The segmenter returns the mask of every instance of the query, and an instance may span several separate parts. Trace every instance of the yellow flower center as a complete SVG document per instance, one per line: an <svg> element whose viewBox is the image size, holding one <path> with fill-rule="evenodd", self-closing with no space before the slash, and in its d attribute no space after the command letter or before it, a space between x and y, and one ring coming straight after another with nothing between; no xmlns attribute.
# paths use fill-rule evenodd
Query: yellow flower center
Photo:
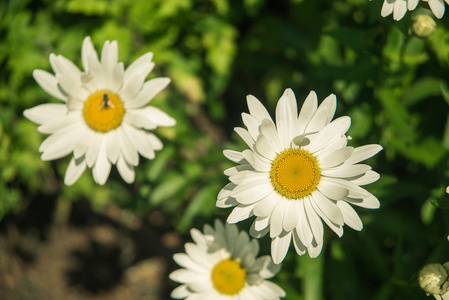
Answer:
<svg viewBox="0 0 449 300"><path fill-rule="evenodd" d="M299 199L312 193L316 189L321 177L321 170L315 157L306 150L298 149L288 149L277 155L273 162L270 173L271 182L276 192L289 199Z"/></svg>
<svg viewBox="0 0 449 300"><path fill-rule="evenodd" d="M114 129L120 125L122 121L125 112L122 101L120 99L117 95L106 90L100 90L90 95L85 101L83 109L83 116L88 126L94 130L101 132L105 132Z"/></svg>
<svg viewBox="0 0 449 300"><path fill-rule="evenodd" d="M222 294L227 295L235 295L239 293L242 289L246 281L246 274L245 270L241 267L239 263L231 259L227 259L217 264L213 269L211 278L214 286L217 291Z"/></svg>

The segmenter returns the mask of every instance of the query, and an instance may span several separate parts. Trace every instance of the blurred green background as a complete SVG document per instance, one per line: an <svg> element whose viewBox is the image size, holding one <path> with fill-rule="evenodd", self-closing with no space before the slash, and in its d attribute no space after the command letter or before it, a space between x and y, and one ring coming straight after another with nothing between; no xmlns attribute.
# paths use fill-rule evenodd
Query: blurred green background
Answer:
<svg viewBox="0 0 449 300"><path fill-rule="evenodd" d="M222 171L233 165L222 154L223 149L243 150L245 146L232 129L242 125L240 114L247 111L245 95L252 94L264 103L272 114L279 98L287 87L293 88L300 106L311 89L316 91L320 101L333 92L337 97L337 116L347 115L352 118L350 146L379 143L385 150L367 162L382 176L379 181L367 187L382 202L379 210L356 208L366 226L361 233L349 228L340 239L326 227L323 252L318 258L298 257L292 248L280 272L273 280L287 291L287 300L352 299L428 299L417 283L417 273L425 263L449 261L449 217L444 190L448 183L449 124L448 119L449 87L449 14L436 21L436 30L428 37L417 37L412 30L415 15L421 13L432 16L425 2L398 22L379 16L383 1L349 0L133 0L12 0L0 2L0 252L0 294L7 299L52 299L45 288L35 283L33 297L24 297L19 285L4 285L9 280L23 281L23 276L12 276L9 260L17 256L22 270L36 266L42 253L33 248L60 242L51 238L50 229L63 223L74 228L81 217L87 227L115 220L113 227L119 240L118 252L124 252L123 245L130 236L135 249L131 259L118 261L118 278L111 284L96 288L105 282L92 280L92 286L75 285L86 300L98 293L108 293L124 280L121 274L149 256L163 257L164 270L153 296L142 294L134 299L168 299L169 292L177 285L165 278L176 266L170 260L173 253L181 251L192 227L200 228L217 217L225 221L230 210L215 208L216 194L228 181ZM127 65L144 53L153 51L156 67L149 77L168 76L173 81L164 92L156 96L152 103L177 119L177 126L155 130L165 145L152 161L142 159L136 170L136 181L128 186L114 168L105 186L95 185L89 169L72 187L63 186L63 179L70 157L50 162L41 161L38 148L45 136L37 132L37 126L23 117L23 110L44 103L57 101L43 91L31 76L34 69L50 71L49 53L61 54L81 66L81 43L88 34L99 52L105 40L118 40L119 59ZM262 254L269 254L269 237L260 240ZM72 278L63 272L61 285L70 286ZM239 229L248 229L253 219L239 223ZM152 234L139 236L132 234L143 228ZM143 251L139 241L158 249ZM111 217L110 209L118 211L116 220ZM90 213L89 221L83 220L85 210ZM166 242L167 236L176 240L171 244Z"/></svg>

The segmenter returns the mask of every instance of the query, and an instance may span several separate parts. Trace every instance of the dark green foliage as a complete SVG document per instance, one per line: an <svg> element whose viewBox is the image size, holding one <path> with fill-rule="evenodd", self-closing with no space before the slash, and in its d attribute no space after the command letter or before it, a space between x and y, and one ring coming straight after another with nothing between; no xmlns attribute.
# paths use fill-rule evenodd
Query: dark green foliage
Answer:
<svg viewBox="0 0 449 300"><path fill-rule="evenodd" d="M287 291L287 300L350 299L427 299L417 284L417 271L428 262L448 262L449 200L443 189L448 185L449 112L449 14L437 21L437 29L428 39L421 39L411 33L411 11L399 22L380 16L381 0L286 0L278 1L256 0L233 1L229 0L78 0L41 1L13 0L0 3L0 217L18 211L38 195L57 195L60 203L88 198L97 209L111 202L144 218L155 207L164 213L171 227L186 235L191 227L201 228L205 222L212 223L215 217L225 219L231 210L215 208L216 194L228 182L222 171L233 165L222 154L223 149L243 150L245 146L231 129L242 125L240 114L247 111L245 96L250 93L261 100L273 115L275 104L286 87L293 88L300 106L310 90L315 90L321 100L333 92L338 98L337 116L348 115L352 118L350 145L381 144L385 150L367 162L382 176L379 181L367 187L382 202L379 210L356 208L366 226L360 234L347 227L341 240L327 228L323 253L316 259L297 256L291 248L280 273L274 280ZM118 40L119 59L127 65L145 52L153 51L156 66L150 77L168 76L173 82L151 102L177 119L176 127L155 130L165 145L152 161L142 159L136 170L136 182L130 185L124 183L114 168L105 186L94 185L90 169L71 187L64 186L62 179L70 158L49 162L41 161L38 149L45 136L36 131L37 126L23 117L23 110L39 104L58 101L45 93L32 78L33 69L51 70L48 58L50 53L61 54L80 65L81 42L86 35L90 35L99 52L105 40ZM260 239L262 253L269 253L269 238ZM249 223L245 222L239 227L247 229ZM422 9L429 8L425 1Z"/></svg>

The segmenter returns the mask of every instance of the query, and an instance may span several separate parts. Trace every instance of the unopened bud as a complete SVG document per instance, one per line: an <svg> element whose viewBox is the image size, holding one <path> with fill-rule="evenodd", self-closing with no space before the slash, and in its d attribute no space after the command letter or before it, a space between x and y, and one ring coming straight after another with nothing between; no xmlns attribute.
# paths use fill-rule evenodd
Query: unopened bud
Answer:
<svg viewBox="0 0 449 300"><path fill-rule="evenodd" d="M418 14L413 17L413 23L412 28L415 35L422 38L426 38L430 36L434 31L436 28L436 23L432 17L426 14Z"/></svg>
<svg viewBox="0 0 449 300"><path fill-rule="evenodd" d="M443 265L436 263L432 264L429 264L423 267L419 273L418 280L420 287L429 295L443 295L448 291L449 285L448 279L449 263L446 263Z"/></svg>

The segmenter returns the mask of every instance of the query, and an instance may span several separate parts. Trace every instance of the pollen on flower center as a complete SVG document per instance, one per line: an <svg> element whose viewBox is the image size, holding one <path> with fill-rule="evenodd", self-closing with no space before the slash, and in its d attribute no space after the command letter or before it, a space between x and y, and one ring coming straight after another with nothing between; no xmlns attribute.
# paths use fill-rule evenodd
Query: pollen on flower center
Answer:
<svg viewBox="0 0 449 300"><path fill-rule="evenodd" d="M246 280L246 274L245 270L241 267L239 263L231 259L227 259L222 261L215 266L212 271L211 279L214 286L217 291L222 294L227 295L233 295L237 294L241 291L245 284Z"/></svg>
<svg viewBox="0 0 449 300"><path fill-rule="evenodd" d="M298 149L288 149L277 155L272 164L270 175L271 182L276 192L289 199L299 199L312 193L316 189L321 177L321 170L315 157L306 150Z"/></svg>
<svg viewBox="0 0 449 300"><path fill-rule="evenodd" d="M88 126L94 130L101 132L106 132L115 128L121 124L125 111L121 100L117 95L106 90L100 90L90 95L85 101L83 109L83 116Z"/></svg>

